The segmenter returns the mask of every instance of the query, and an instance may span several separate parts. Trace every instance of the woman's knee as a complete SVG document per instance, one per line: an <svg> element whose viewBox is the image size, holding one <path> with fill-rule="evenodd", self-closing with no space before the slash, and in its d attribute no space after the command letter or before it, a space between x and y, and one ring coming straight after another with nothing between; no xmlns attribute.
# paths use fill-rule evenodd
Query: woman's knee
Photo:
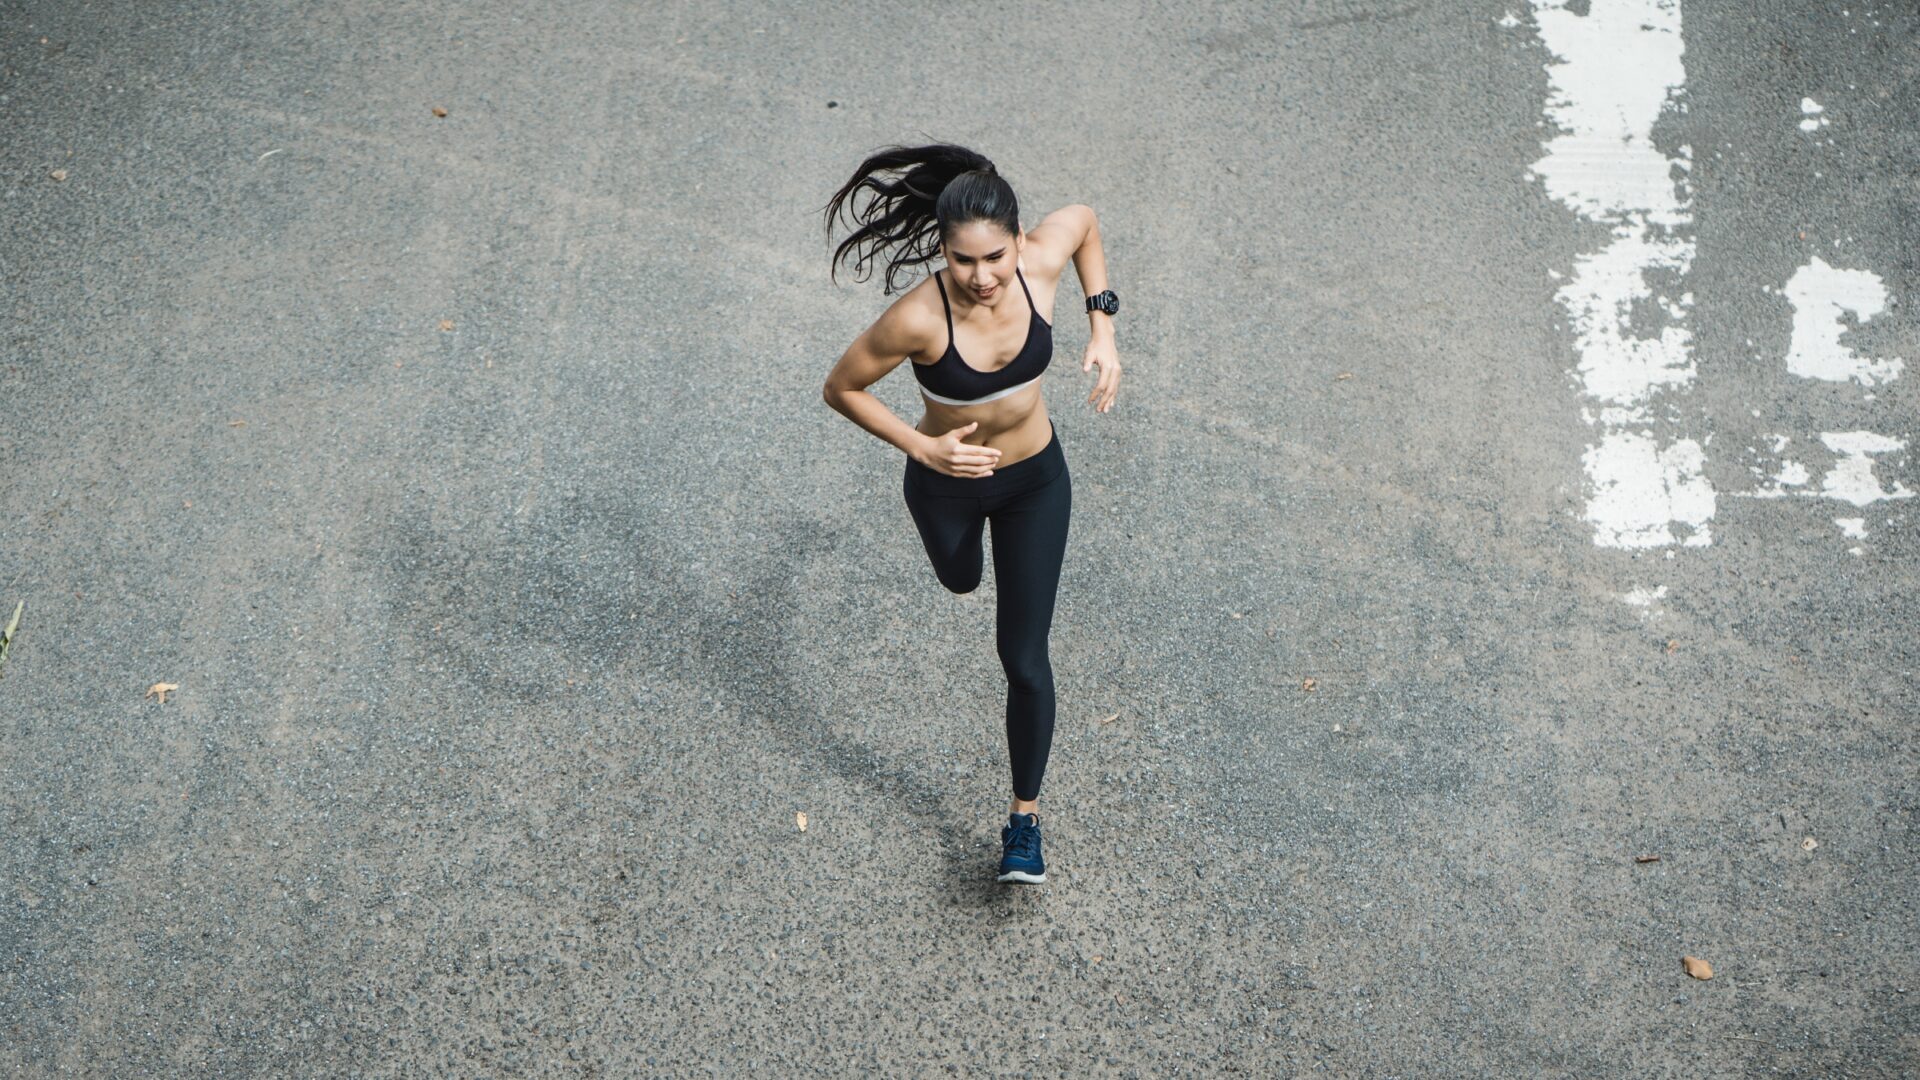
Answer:
<svg viewBox="0 0 1920 1080"><path fill-rule="evenodd" d="M1053 691L1054 682L1050 661L1044 646L1039 648L1025 647L1004 647L999 650L1000 656L1010 689L1031 693L1044 693Z"/></svg>
<svg viewBox="0 0 1920 1080"><path fill-rule="evenodd" d="M936 573L942 585L955 594L965 595L977 589L982 579L983 569L975 569L969 572L956 570L950 571L936 568Z"/></svg>

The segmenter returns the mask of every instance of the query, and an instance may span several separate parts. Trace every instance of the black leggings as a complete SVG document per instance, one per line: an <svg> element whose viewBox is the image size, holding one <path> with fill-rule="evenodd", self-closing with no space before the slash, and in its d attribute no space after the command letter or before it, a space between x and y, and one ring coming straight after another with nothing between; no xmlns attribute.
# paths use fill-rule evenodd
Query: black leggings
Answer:
<svg viewBox="0 0 1920 1080"><path fill-rule="evenodd" d="M903 484L904 498L940 582L954 593L968 593L980 584L984 566L982 533L990 519L997 592L996 645L1008 682L1005 716L1014 796L1022 800L1037 799L1050 748L1055 720L1054 681L1048 653L1048 638L1067 537L1072 487L1056 431L1043 451L981 477L954 477L908 459Z"/></svg>

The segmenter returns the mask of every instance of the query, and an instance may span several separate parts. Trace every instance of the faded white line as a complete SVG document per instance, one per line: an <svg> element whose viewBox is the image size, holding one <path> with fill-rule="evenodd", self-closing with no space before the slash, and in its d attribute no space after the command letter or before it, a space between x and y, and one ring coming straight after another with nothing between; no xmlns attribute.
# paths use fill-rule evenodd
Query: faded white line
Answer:
<svg viewBox="0 0 1920 1080"><path fill-rule="evenodd" d="M1834 383L1858 383L1864 388L1879 387L1899 377L1906 365L1902 357L1861 357L1847 343L1846 336L1885 312L1890 302L1883 280L1870 270L1834 266L1812 255L1777 292L1791 304L1793 317L1785 367L1792 376ZM1800 461L1783 456L1792 439L1782 434L1771 435L1772 447L1747 451L1758 463L1747 466L1754 476L1772 482L1735 495L1766 500L1793 497L1833 499L1863 508L1886 500L1910 499L1916 494L1894 479L1891 488L1883 487L1874 471L1876 463L1906 449L1906 440L1866 430L1820 432L1819 441L1834 458L1816 485L1813 472ZM1802 98L1800 130L1812 134L1828 124L1822 107L1811 98ZM1832 518L1846 539L1865 539L1869 536L1866 516ZM1862 393L1863 402L1872 402L1877 396L1870 389ZM1850 554L1861 556L1865 549L1857 544L1847 549ZM1888 514L1883 520L1890 527L1899 517Z"/></svg>
<svg viewBox="0 0 1920 1080"><path fill-rule="evenodd" d="M1640 608L1647 619L1659 619L1663 613L1659 607L1659 601L1667 599L1667 586L1663 585L1658 588L1634 588L1615 594L1615 600Z"/></svg>
<svg viewBox="0 0 1920 1080"><path fill-rule="evenodd" d="M1669 109L1685 110L1683 48L1679 0L1595 0L1579 15L1568 0L1532 0L1538 35L1551 55L1545 116L1558 130L1530 170L1551 197L1586 219L1612 226L1607 247L1577 257L1570 279L1555 293L1573 328L1579 376L1590 405L1582 417L1600 433L1582 457L1591 488L1585 512L1596 545L1627 548L1709 545L1716 497L1706 477L1704 443L1672 428L1674 422L1703 421L1680 400L1695 378L1692 336L1685 323L1693 298L1680 287L1695 254L1684 178L1692 164L1687 146L1666 154L1653 143L1653 127Z"/></svg>
<svg viewBox="0 0 1920 1080"><path fill-rule="evenodd" d="M1810 97L1803 99L1801 105L1803 117L1799 125L1801 131L1811 133L1828 124L1829 120L1820 114L1824 111L1822 107Z"/></svg>
<svg viewBox="0 0 1920 1080"><path fill-rule="evenodd" d="M1822 444L1837 457L1824 473L1818 486L1812 485L1812 474L1804 463L1782 457L1771 476L1772 485L1733 494L1751 498L1774 499L1794 496L1835 499L1863 507L1875 502L1914 497L1915 493L1895 479L1890 490L1883 487L1874 473L1875 458L1905 450L1905 440L1864 430L1842 432L1822 432L1819 437ZM1782 451L1789 440L1777 435L1774 452ZM1749 466L1756 475L1766 475L1761 466Z"/></svg>
<svg viewBox="0 0 1920 1080"><path fill-rule="evenodd" d="M1867 431L1821 433L1820 439L1828 448L1841 456L1823 478L1819 494L1860 506L1886 499L1912 498L1914 493L1895 480L1892 490L1883 489L1873 473L1872 455L1888 454L1904 449L1906 444L1903 440Z"/></svg>
<svg viewBox="0 0 1920 1080"><path fill-rule="evenodd" d="M1862 325L1886 310L1887 292L1879 276L1868 270L1834 268L1816 255L1794 273L1782 291L1794 308L1789 350L1786 359L1788 371L1798 376L1835 381L1856 380L1869 387L1898 377L1905 364L1901 358L1870 359L1857 356L1840 339L1849 328L1842 319L1850 312Z"/></svg>

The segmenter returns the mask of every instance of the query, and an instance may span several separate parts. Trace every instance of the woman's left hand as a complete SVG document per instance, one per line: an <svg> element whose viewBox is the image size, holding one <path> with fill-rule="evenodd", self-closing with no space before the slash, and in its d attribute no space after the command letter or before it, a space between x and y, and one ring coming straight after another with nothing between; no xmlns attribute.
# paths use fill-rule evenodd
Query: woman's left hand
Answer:
<svg viewBox="0 0 1920 1080"><path fill-rule="evenodd" d="M1088 343L1082 368L1083 372L1091 371L1096 364L1101 370L1087 401L1094 405L1096 412L1109 411L1114 402L1121 375L1121 369L1115 345L1111 338L1095 337Z"/></svg>

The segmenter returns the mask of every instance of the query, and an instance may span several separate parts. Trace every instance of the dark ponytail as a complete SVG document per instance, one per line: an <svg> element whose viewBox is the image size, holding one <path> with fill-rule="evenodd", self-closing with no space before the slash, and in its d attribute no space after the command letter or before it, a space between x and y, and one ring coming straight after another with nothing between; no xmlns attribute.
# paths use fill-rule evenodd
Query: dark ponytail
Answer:
<svg viewBox="0 0 1920 1080"><path fill-rule="evenodd" d="M869 264L890 247L899 246L886 265L885 293L895 292L895 278L903 269L924 264L938 256L940 243L955 230L974 221L992 221L1014 236L1020 232L1017 202L1011 186L999 176L993 162L975 151L954 144L933 144L916 147L892 146L868 156L824 208L828 236L845 209L858 227L835 248L829 278L837 279L837 268L851 251L858 281L870 277ZM854 196L863 189L871 194L862 206L850 206ZM899 173L891 182L875 174Z"/></svg>

